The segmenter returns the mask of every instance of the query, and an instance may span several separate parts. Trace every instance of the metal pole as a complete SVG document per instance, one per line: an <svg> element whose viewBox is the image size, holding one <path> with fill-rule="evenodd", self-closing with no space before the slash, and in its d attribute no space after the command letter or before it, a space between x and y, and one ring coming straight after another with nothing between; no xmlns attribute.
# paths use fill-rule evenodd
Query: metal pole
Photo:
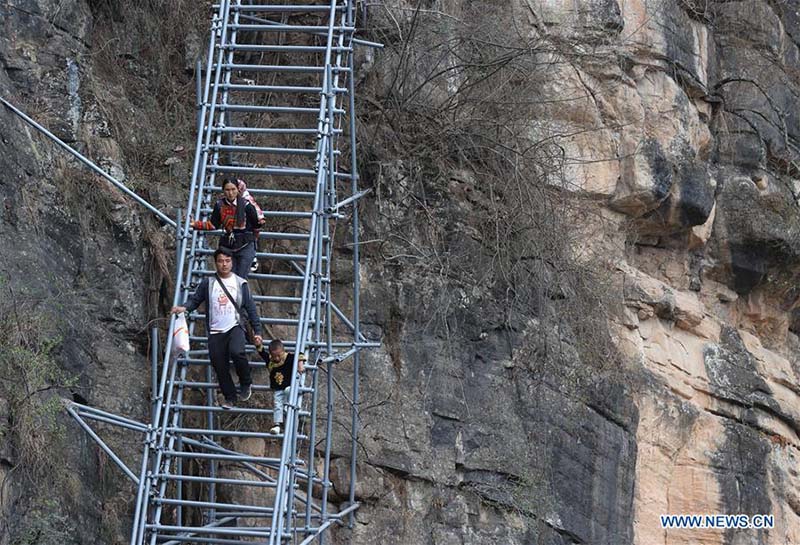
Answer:
<svg viewBox="0 0 800 545"><path fill-rule="evenodd" d="M327 505L329 489L330 460L333 411L333 365L328 363L327 388L327 408L325 456L323 462L323 473L322 522L326 521L328 517ZM329 356L333 351L332 345L333 335L332 331L331 292L331 284L329 280L325 285L325 315L326 337L327 346L326 351ZM328 186L328 196L332 196L331 185L335 182L333 176L334 167L333 163L332 144L330 144L328 160L329 175ZM329 252L331 244L330 237L319 237L328 239L323 243L320 239L320 252ZM333 92L328 91L329 109L333 116ZM330 279L330 260L327 260L326 273L327 278ZM324 534L320 534L320 543L324 545L325 539ZM326 208L330 208L331 202L326 202ZM324 234L329 234L328 228ZM328 227L328 220L324 225Z"/></svg>
<svg viewBox="0 0 800 545"><path fill-rule="evenodd" d="M178 503L176 507L176 521L178 525L183 525L183 504ZM176 497L179 501L183 499L183 482L179 480L175 482L176 488ZM183 476L183 458L178 457L176 464L176 470L175 474L179 476ZM183 452L183 436L178 434L177 438L176 451ZM183 411L177 409L175 412L177 419L177 425L182 428L183 416ZM182 397L182 388L179 397ZM179 403L183 400L179 399Z"/></svg>
<svg viewBox="0 0 800 545"><path fill-rule="evenodd" d="M233 133L227 132L229 133L225 133L225 145L230 147L234 146ZM232 126L231 119L231 112L226 109L224 113L225 125L228 126ZM235 156L233 151L229 149L228 154L228 165L235 165Z"/></svg>
<svg viewBox="0 0 800 545"><path fill-rule="evenodd" d="M153 423L157 409L158 391L158 375L157 370L159 359L159 346L158 326L151 327L151 421Z"/></svg>
<svg viewBox="0 0 800 545"><path fill-rule="evenodd" d="M310 423L308 455L309 464L307 468L308 475L306 495L311 499L313 492L313 480L316 472L315 461L316 439L316 423L318 399L318 362L317 369L312 370L312 392L310 416L309 415ZM307 504L306 521L306 527L310 527L311 523L311 502Z"/></svg>
<svg viewBox="0 0 800 545"><path fill-rule="evenodd" d="M83 420L74 410L72 407L67 407L67 410L79 424L112 460L134 483L139 484L139 479L96 433Z"/></svg>
<svg viewBox="0 0 800 545"><path fill-rule="evenodd" d="M182 237L181 228L182 208L177 208L176 235L176 252L179 252L176 256L176 263L180 262L180 253L182 248L181 239ZM178 524L182 524L183 518L182 505L178 505L176 509L176 520ZM176 481L176 491L178 499L182 498L183 484L181 481ZM177 461L177 473L182 476L183 470L183 460L179 458ZM182 411L178 410L177 411L179 426L182 422ZM183 447L181 438L179 436L177 449L181 451ZM176 286L176 290L178 290L180 286Z"/></svg>
<svg viewBox="0 0 800 545"><path fill-rule="evenodd" d="M208 389L206 392L206 403L209 408L214 406L214 396L215 394L213 389ZM213 412L209 411L207 413L207 425L209 430L215 430L215 416ZM216 478L217 474L217 460L212 460L209 467L209 478ZM213 502L216 501L216 482L211 482L209 489L209 501ZM213 381L212 369L210 365L206 367L206 381L210 383ZM206 522L212 522L216 515L213 509L208 512L209 520Z"/></svg>
<svg viewBox="0 0 800 545"><path fill-rule="evenodd" d="M358 441L359 395L360 352L358 349L353 356L353 388L351 432L352 433L349 501L351 505L355 503L356 481L356 461ZM353 241L353 336L355 344L360 341L360 262L358 201L353 203L352 219ZM356 145L357 141L356 136L354 66L354 57L351 49L348 53L348 65L351 69L348 79L350 141L351 177L351 195L358 195L358 176ZM352 0L348 5L348 25L354 25ZM354 511L349 515L348 528L352 528L355 520Z"/></svg>
<svg viewBox="0 0 800 545"><path fill-rule="evenodd" d="M203 116L202 108L203 106L203 91L201 77L202 79L202 64L200 59L198 58L195 64L196 99L197 119L197 130L198 134L202 134Z"/></svg>
<svg viewBox="0 0 800 545"><path fill-rule="evenodd" d="M0 96L0 102L25 121L49 138L60 147L75 157L95 172L103 177L137 202L158 216L164 223L174 226L174 222L167 216L147 201L129 189L122 183L103 170L90 160L57 137L52 133Z"/></svg>
<svg viewBox="0 0 800 545"><path fill-rule="evenodd" d="M182 208L178 207L176 211L176 223L175 227L176 231L176 267L181 260L182 250L183 250L181 242L182 242L183 238L181 227L182 213ZM180 289L180 286L176 285L176 291ZM180 280L178 277L178 281Z"/></svg>
<svg viewBox="0 0 800 545"><path fill-rule="evenodd" d="M135 545L142 542L138 537L144 538L140 531L140 520L146 518L146 505L141 499L145 497L144 492L149 485L150 477L146 477L150 451L154 440L154 429L151 428L148 432L145 440L141 465L139 475L147 478L140 478L137 490L137 498L132 526L130 545Z"/></svg>

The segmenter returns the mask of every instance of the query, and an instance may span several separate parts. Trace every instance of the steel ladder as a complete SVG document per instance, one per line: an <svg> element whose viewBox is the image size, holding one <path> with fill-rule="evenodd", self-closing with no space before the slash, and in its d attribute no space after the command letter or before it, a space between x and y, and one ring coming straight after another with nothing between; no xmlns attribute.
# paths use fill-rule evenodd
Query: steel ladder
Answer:
<svg viewBox="0 0 800 545"><path fill-rule="evenodd" d="M282 338L289 351L308 355L305 378L291 383L284 433L270 434L272 408L267 375L262 360L253 358L254 400L225 411L215 403L217 386L208 357L203 307L189 316L191 351L176 358L170 354L175 318L170 324L151 425L146 433L130 544L161 543L305 543L325 539L325 531L350 517L358 505L354 500L359 350L375 346L360 333L358 311L358 197L353 108L354 0L332 0L300 5L221 0L215 5L198 107L198 131L186 216L179 222L178 283L173 303L181 305L203 277L214 274L209 258L220 232L190 230L190 220L209 216L224 176L246 179L249 190L265 209L266 225L260 234L259 268L248 280L260 308L261 323L273 336ZM339 511L332 506L330 476L334 402L334 368L339 361L354 358L350 499ZM331 300L331 273L334 227L346 206L353 206L354 289L352 318Z"/></svg>

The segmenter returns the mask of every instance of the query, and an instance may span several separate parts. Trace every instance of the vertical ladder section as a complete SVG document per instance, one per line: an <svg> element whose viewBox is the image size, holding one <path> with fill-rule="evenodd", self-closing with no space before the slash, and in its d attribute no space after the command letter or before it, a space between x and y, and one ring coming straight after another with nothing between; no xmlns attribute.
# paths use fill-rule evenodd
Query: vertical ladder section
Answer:
<svg viewBox="0 0 800 545"><path fill-rule="evenodd" d="M351 0L324 0L301 5L221 0L214 8L198 117L198 134L186 215L179 238L178 280L174 304L181 305L203 278L214 274L211 259L220 232L190 230L190 220L209 217L225 177L242 178L265 211L266 222L259 236L258 269L247 279L258 303L266 344L272 338L282 338L288 351L298 354L308 355L307 372L290 386L284 433L271 434L273 410L266 366L260 358L252 358L254 398L225 411L216 402L218 386L210 365L202 307L188 317L192 350L178 358L171 358L172 320L161 370L156 410L145 444L130 543L134 545L169 543L307 542L324 539L325 531L357 507L354 502L339 512L329 502L335 363L370 345L333 302L331 290L332 226L338 216L337 188L354 201L356 179L352 114L354 9ZM342 156L339 145L344 133L349 133L351 156Z"/></svg>

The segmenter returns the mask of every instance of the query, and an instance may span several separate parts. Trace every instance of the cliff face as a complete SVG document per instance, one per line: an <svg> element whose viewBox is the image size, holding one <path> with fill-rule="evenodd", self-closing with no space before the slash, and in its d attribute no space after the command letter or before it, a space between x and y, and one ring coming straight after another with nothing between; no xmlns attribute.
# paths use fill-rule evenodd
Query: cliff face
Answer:
<svg viewBox="0 0 800 545"><path fill-rule="evenodd" d="M441 3L424 7L394 1L373 12L372 27L391 47L375 57L370 88L382 109L364 123L374 134L399 117L386 110L451 111L456 122L440 125L456 148L483 107L498 121L496 135L526 126L531 147L556 151L536 156L538 168L555 156L549 176L531 167L526 182L550 184L556 217L531 202L519 207L509 221L524 226L526 209L543 217L537 237L564 236L581 261L596 272L591 278L620 360L612 359L595 336L587 348L580 320L552 320L537 298L520 308L532 321L496 313L510 298L492 288L501 276L491 269L497 252L481 226L498 185L486 163L465 152L453 162L477 167L469 174L427 170L425 177L377 150L371 168L381 198L372 207L374 235L385 243L383 266L368 264L370 290L379 290L402 325L384 333L388 354L367 364L366 393L379 408L365 411L367 451L391 492L361 513L356 533L361 539L443 543L786 543L796 541L799 527L796 482L798 389L795 320L798 263L797 154L797 19L791 7L767 2L706 3L660 2L521 2ZM768 532L707 530L663 531L660 513L774 513L775 529ZM582 296L560 261L550 261L555 283L567 283L564 293L545 295L556 315L566 311L563 301ZM490 80L493 87L474 108L477 60L496 68ZM401 534L383 531L384 522L404 507L410 512ZM504 96L518 116L495 115L492 93ZM406 63L412 66L413 93L393 74ZM556 323L560 354L554 357L547 327ZM440 311L453 318L437 331L430 322ZM522 49L533 60L526 65L506 60ZM507 58L490 51L502 38ZM582 204L559 208L567 194ZM548 284L549 278L532 272L529 281ZM443 87L456 99L437 97ZM472 238L480 248L463 250Z"/></svg>
<svg viewBox="0 0 800 545"><path fill-rule="evenodd" d="M797 278L800 247L796 198L800 22L791 6L758 0L712 3L664 1L514 2L392 2L368 6L366 34L387 44L383 51L360 51L359 110L363 184L375 190L363 206L363 327L385 345L363 357L358 499L364 502L353 530L340 529L333 538L339 543L527 543L560 544L792 543L800 540L796 461L798 444ZM0 228L7 243L2 311L14 334L5 339L58 364L33 396L44 408L53 395L78 396L97 406L146 420L148 389L146 329L170 290L168 234L109 186L71 164L5 110L0 110L0 188L5 203ZM181 205L188 170L179 147L191 148L193 127L191 65L207 14L189 3L131 6L111 1L19 0L0 5L0 92L164 208ZM111 468L94 478L103 460L67 421L57 468L73 477L50 488L63 501L47 503L40 476L52 467L26 454L17 424L27 405L5 385L6 441L1 462L6 543L124 543L130 491ZM776 517L771 531L661 530L659 513L770 513ZM345 431L334 465L335 490L347 494ZM140 448L137 439L120 433L111 439L133 462ZM30 372L5 349L3 362L10 376ZM36 320L33 330L13 320L14 305ZM339 382L347 385L350 363L339 368ZM348 275L344 259L335 268L344 285ZM345 404L341 402L341 431L349 427Z"/></svg>
<svg viewBox="0 0 800 545"><path fill-rule="evenodd" d="M2 543L111 543L126 540L131 489L111 468L100 451L68 420L58 399L71 398L142 420L149 419L148 320L154 317L167 270L167 234L119 191L73 162L4 107L0 113L0 190L3 206L0 228L4 242L1 314L4 323L0 355L4 385L0 388L3 442L0 476L2 480ZM171 181L167 169L148 181L132 147L120 151L125 139L169 130L146 124L162 110L147 111L141 101L152 101L159 78L181 77L191 89L190 79L181 72L148 78L148 56L142 39L158 40L158 35L116 33L116 22L104 15L109 7L103 3L44 1L11 1L0 6L0 93L143 194L161 194L157 184ZM128 462L135 465L142 442L139 436L111 431L103 434ZM146 159L162 163L172 149L164 148ZM155 10L144 13L152 21L159 11ZM151 84L149 93L137 94ZM110 69L117 78L104 76Z"/></svg>

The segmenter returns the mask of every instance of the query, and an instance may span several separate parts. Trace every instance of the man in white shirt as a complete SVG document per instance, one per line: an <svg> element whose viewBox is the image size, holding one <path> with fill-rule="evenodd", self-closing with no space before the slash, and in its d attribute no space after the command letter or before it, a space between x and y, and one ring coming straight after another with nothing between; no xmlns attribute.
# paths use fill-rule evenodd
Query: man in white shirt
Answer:
<svg viewBox="0 0 800 545"><path fill-rule="evenodd" d="M230 249L220 248L213 253L216 276L204 279L193 294L189 296L184 306L177 306L172 309L172 313L192 312L206 302L206 330L208 334L208 347L211 363L215 370L225 401L220 404L223 409L231 409L237 400L237 389L230 374L229 366L232 359L240 383L238 393L243 401L250 398L252 381L248 359L245 351L246 339L243 313L246 312L254 333L254 342L261 343L261 326L257 311L246 280L232 273L232 259Z"/></svg>

